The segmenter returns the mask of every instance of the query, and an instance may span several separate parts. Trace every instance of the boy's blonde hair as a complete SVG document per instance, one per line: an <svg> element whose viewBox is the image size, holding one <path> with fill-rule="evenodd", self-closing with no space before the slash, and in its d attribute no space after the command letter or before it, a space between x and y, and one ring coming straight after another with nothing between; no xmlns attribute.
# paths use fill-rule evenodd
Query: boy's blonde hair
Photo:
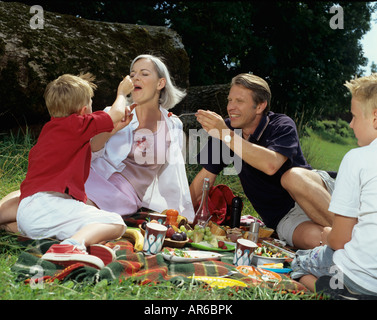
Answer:
<svg viewBox="0 0 377 320"><path fill-rule="evenodd" d="M363 103L362 104L363 112L365 116L369 115L373 110L377 109L377 73L374 73L369 76L358 78L348 81L344 84L349 90L353 98Z"/></svg>
<svg viewBox="0 0 377 320"><path fill-rule="evenodd" d="M94 77L91 73L86 73L76 76L69 74L65 74L59 77L47 85L44 95L47 108L51 117L64 117L78 112L85 105L89 104L90 100L94 95L94 90L98 87L93 83Z"/></svg>

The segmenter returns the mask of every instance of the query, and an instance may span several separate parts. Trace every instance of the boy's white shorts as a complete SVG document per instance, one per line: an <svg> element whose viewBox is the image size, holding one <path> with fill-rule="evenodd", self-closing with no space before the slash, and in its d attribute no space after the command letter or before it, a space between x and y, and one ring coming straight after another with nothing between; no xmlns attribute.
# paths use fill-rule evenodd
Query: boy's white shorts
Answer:
<svg viewBox="0 0 377 320"><path fill-rule="evenodd" d="M17 214L17 220L18 228L21 234L32 239L55 238L59 240L63 240L71 237L86 225L95 223L112 224L118 224L126 226L123 220L119 214L102 210L74 199L70 196L66 194L54 192L39 192L24 199L20 202Z"/></svg>

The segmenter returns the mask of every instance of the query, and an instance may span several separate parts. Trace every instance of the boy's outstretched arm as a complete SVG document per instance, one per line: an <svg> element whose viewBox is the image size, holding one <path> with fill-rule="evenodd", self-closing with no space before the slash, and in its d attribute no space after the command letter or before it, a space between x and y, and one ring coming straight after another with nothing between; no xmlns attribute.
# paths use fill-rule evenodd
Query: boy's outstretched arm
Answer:
<svg viewBox="0 0 377 320"><path fill-rule="evenodd" d="M128 125L132 119L132 115L131 111L136 107L136 103L130 106L126 106L127 96L134 88L131 78L127 75L120 83L118 87L117 93L117 97L108 113L112 120L114 124L114 128L112 132L104 132L99 134L92 138L91 143L91 148L93 152L95 152L102 149L111 136L121 129Z"/></svg>
<svg viewBox="0 0 377 320"><path fill-rule="evenodd" d="M111 118L112 118L114 125L123 120L124 118L126 122L128 117L131 117L131 110L126 107L127 96L134 88L133 82L129 76L126 76L120 83L118 87L117 93L117 97L108 113ZM130 120L129 118L128 124Z"/></svg>

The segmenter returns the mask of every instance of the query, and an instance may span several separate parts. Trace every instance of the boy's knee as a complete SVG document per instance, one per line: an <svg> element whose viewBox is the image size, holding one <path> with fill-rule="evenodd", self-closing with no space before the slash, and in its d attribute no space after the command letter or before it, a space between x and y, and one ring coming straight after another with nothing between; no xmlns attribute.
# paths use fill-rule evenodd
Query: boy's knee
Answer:
<svg viewBox="0 0 377 320"><path fill-rule="evenodd" d="M117 231L116 231L118 235L117 234L117 238L123 236L123 235L125 232L127 228L127 226L125 225L116 225L117 227Z"/></svg>

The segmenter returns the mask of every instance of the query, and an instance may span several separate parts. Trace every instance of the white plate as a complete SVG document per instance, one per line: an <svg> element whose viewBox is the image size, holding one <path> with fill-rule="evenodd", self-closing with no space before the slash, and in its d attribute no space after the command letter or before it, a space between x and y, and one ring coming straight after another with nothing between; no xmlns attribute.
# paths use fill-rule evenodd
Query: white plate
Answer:
<svg viewBox="0 0 377 320"><path fill-rule="evenodd" d="M183 252L187 253L190 256L186 258L185 257L181 257L171 254L167 254L162 252L164 259L172 262L176 262L185 263L201 261L210 259L214 259L218 260L220 259L222 255L218 253L212 252L203 251L195 250L188 250Z"/></svg>

